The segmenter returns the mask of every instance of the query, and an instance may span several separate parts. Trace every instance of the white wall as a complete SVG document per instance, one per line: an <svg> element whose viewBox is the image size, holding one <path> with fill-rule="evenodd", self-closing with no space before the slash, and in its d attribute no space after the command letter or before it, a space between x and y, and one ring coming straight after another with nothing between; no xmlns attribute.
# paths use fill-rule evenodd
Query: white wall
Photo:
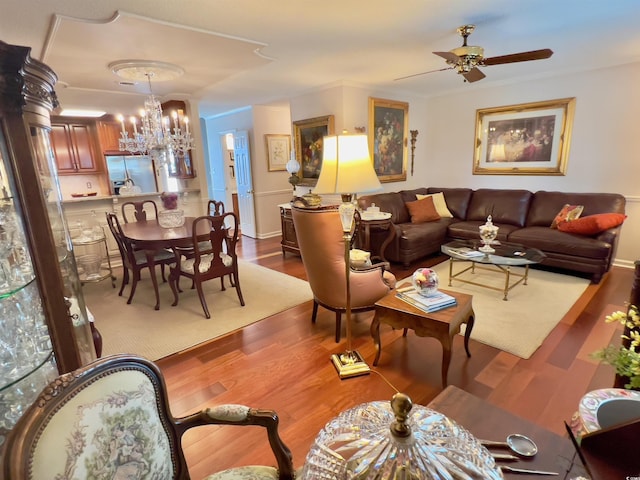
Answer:
<svg viewBox="0 0 640 480"><path fill-rule="evenodd" d="M551 78L540 78L497 86L484 86L478 83L445 96L427 98L410 96L395 92L378 91L359 85L336 84L290 99L290 121L334 114L336 133L346 129L353 132L355 127L368 126L368 100L369 96L409 102L409 129L418 131L415 153L415 174L410 176L410 157L406 182L383 183L383 191L394 191L422 186L487 188L522 188L532 190L555 190L569 192L614 192L623 194L627 200L627 216L617 253L616 264L632 267L635 260L640 258L640 196L638 156L636 152L637 114L640 109L640 94L636 86L640 81L640 62L607 69L567 74ZM564 98L576 96L576 108L566 176L472 175L476 109ZM261 134L289 131L283 124L285 114L272 111L254 115L261 126ZM260 238L273 235L279 210L266 203L260 206ZM260 177L264 193L279 191L274 182L286 183L287 173L271 172ZM222 118L206 121L219 130L235 128L235 119ZM254 174L265 171L266 160L254 156ZM261 141L255 131L254 142ZM274 121L273 131L267 126ZM281 198L286 201L289 192Z"/></svg>
<svg viewBox="0 0 640 480"><path fill-rule="evenodd" d="M428 100L428 124L422 137L422 130L416 148L420 162L417 177L425 179L424 184L431 186L466 186L474 188L522 188L532 190L553 190L569 192L613 192L623 194L627 199L627 216L617 253L616 264L630 266L640 257L640 185L637 178L640 171L636 142L639 135L637 117L640 106L640 95L636 86L640 81L640 62L613 68L572 74L546 79L537 79L512 85L480 89ZM555 99L575 96L576 106L567 170L564 176L472 175L476 109Z"/></svg>

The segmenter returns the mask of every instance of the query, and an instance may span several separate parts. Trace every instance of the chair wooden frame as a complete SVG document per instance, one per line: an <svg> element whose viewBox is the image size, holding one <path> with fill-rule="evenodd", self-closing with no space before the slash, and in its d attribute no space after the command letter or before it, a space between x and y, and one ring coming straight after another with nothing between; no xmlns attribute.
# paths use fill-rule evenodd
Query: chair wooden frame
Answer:
<svg viewBox="0 0 640 480"><path fill-rule="evenodd" d="M178 250L175 251L175 266L171 268L169 278L170 286L174 295L174 301L172 306L177 306L179 299L179 278L183 276L191 279L197 291L206 318L210 318L210 315L201 282L216 278L221 278L221 290L226 290L223 279L228 274L231 279L231 286L235 288L241 305L245 305L238 278L238 261L236 251L236 246L238 239L238 218L232 211L221 215L207 215L196 218L192 223L193 248L189 253L188 257ZM208 221L210 229L209 237L205 242L197 233L197 224Z"/></svg>
<svg viewBox="0 0 640 480"><path fill-rule="evenodd" d="M225 213L225 209L224 202L220 201L213 200L209 200L207 209L208 215L221 215Z"/></svg>
<svg viewBox="0 0 640 480"><path fill-rule="evenodd" d="M127 300L127 304L131 304L134 295L136 290L137 284L141 277L141 270L150 267L144 251L136 249L135 244L126 237L123 232L116 214L108 212L106 214L107 222L117 244L121 255L123 267L123 276L120 290L118 294L121 297L125 287L131 279L131 289L130 294ZM155 264L162 265L162 278L165 283L166 281L164 266L173 264L175 260L173 252L166 250L162 250L157 252L154 258ZM151 269L149 269L152 275Z"/></svg>
<svg viewBox="0 0 640 480"><path fill-rule="evenodd" d="M154 465L157 470L161 469L169 480L188 480L190 476L181 443L182 434L194 427L208 425L260 426L265 428L278 468L262 467L241 467L218 472L221 478L240 478L234 471L255 472L251 478L277 478L281 480L292 480L294 476L291 453L280 437L278 431L279 418L275 411L255 409L240 405L220 405L178 418L171 415L166 385L161 371L153 362L137 356L122 354L99 359L75 371L61 375L48 385L25 412L5 441L1 468L2 478L17 480L63 476L78 463L89 472L96 469L99 465L83 463L91 456L90 440L75 437L84 434L81 425L93 420L93 416L83 418L83 412L96 404L104 404L100 418L105 422L94 427L103 431L100 443L105 450L113 448L109 440L116 441L115 430L126 422L125 412L146 407L147 421L143 429L156 432L165 439L161 444L165 449L154 444L141 444L142 448L128 454L131 463L118 465L117 470L125 470L131 464L140 464L161 454L160 463ZM75 422L60 422L64 411L68 415L75 411ZM146 394L143 405L136 407L141 391ZM133 445L146 437L143 431L140 438L130 438ZM43 460L47 455L55 459L54 465ZM115 415L121 418L116 426L112 423ZM108 399L118 399L122 402L116 405ZM114 452L104 450L104 459ZM52 471L57 467L66 471ZM77 411L72 405L79 405ZM128 406L127 399L133 404Z"/></svg>
<svg viewBox="0 0 640 480"><path fill-rule="evenodd" d="M125 207L132 206L134 207L134 216L137 221L147 221L147 212L145 209L145 205L152 205L152 208L155 213L155 218L159 217L158 216L158 211L157 204L153 200L149 200L135 201L127 201L123 203L121 208L122 214L123 219L125 223L129 223L129 220L126 215L126 211Z"/></svg>

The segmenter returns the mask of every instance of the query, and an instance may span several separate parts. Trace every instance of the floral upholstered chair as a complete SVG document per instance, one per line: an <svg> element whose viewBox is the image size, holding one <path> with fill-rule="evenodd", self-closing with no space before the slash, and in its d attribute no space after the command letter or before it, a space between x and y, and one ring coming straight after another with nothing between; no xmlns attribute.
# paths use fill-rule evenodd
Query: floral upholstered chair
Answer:
<svg viewBox="0 0 640 480"><path fill-rule="evenodd" d="M109 480L190 479L181 445L182 434L191 427L203 425L257 425L264 426L278 466L247 466L222 471L209 476L207 480L228 480L293 479L293 470L290 452L278 436L278 417L273 411L257 410L242 405L222 405L180 418L174 418L169 410L165 384L161 372L154 363L142 358L129 355L114 355L97 361L73 372L62 375L45 388L33 405L26 411L7 438L2 460L3 478L15 480L36 480L45 479L68 480L101 479Z"/></svg>

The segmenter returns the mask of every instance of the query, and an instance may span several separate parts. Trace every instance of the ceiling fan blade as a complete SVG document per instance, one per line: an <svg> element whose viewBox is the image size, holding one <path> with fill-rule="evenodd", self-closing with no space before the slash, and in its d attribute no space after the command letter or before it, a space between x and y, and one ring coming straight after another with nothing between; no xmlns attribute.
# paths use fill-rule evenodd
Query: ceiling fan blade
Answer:
<svg viewBox="0 0 640 480"><path fill-rule="evenodd" d="M465 78L467 82L471 83L482 79L486 76L482 71L475 67L468 72L462 73L463 77Z"/></svg>
<svg viewBox="0 0 640 480"><path fill-rule="evenodd" d="M455 64L459 63L460 59L460 57L450 52L432 52L435 54L443 58L449 62Z"/></svg>
<svg viewBox="0 0 640 480"><path fill-rule="evenodd" d="M451 67L447 67L439 69L423 72L397 78L394 79L394 81L402 80L413 77L427 74L446 70L450 70L456 67L452 66L449 66Z"/></svg>
<svg viewBox="0 0 640 480"><path fill-rule="evenodd" d="M506 55L486 58L481 62L486 66L527 61L545 59L551 57L553 53L553 51L549 49L540 49L542 50L537 50Z"/></svg>

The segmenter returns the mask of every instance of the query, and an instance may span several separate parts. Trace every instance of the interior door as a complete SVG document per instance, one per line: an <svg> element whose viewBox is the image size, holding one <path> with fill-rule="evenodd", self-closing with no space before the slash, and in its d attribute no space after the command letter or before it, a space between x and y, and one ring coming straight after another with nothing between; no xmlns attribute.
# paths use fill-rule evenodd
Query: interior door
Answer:
<svg viewBox="0 0 640 480"><path fill-rule="evenodd" d="M251 171L251 166L248 131L239 131L234 133L234 151L238 202L240 214L240 229L242 234L256 239L254 196Z"/></svg>

